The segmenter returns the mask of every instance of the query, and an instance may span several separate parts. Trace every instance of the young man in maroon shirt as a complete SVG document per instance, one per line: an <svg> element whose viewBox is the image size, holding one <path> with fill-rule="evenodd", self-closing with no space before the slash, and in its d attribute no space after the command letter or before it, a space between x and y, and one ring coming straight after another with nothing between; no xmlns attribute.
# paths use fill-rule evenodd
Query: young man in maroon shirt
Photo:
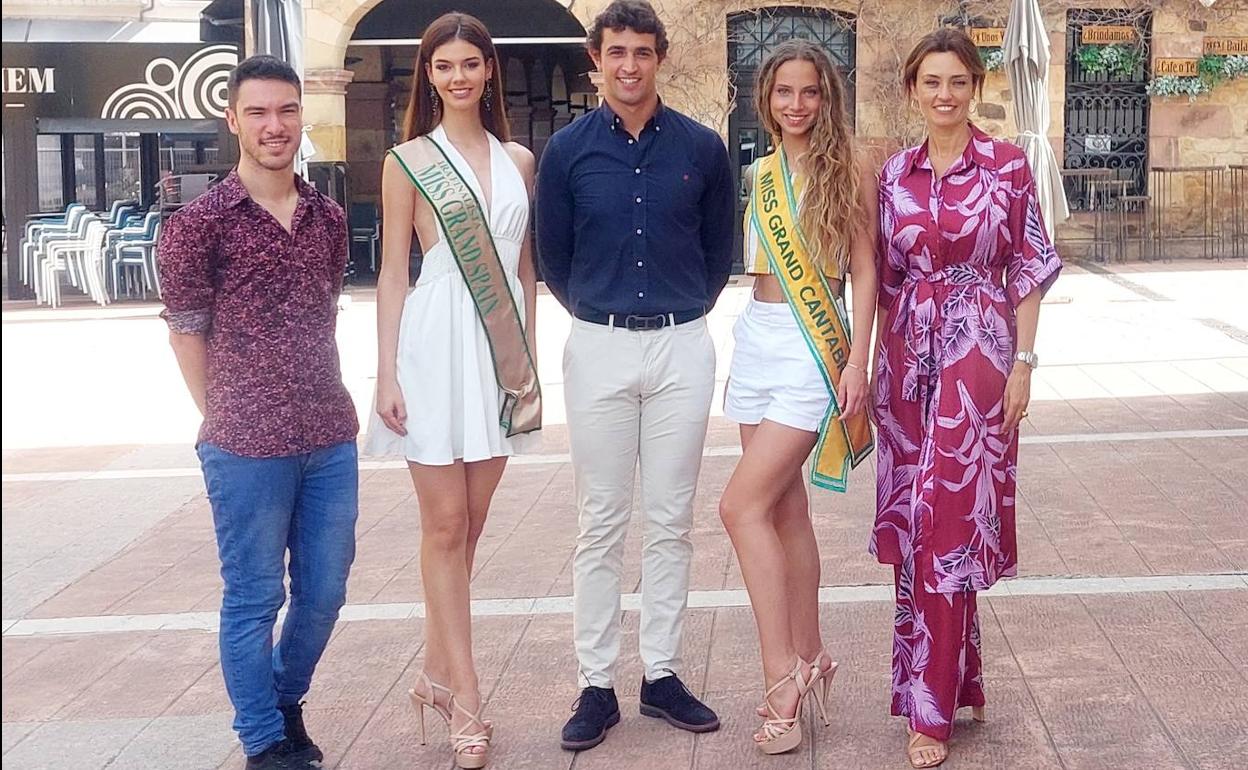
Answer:
<svg viewBox="0 0 1248 770"><path fill-rule="evenodd" d="M342 209L294 173L302 125L299 77L285 62L259 55L241 62L230 77L227 122L240 143L240 164L223 181L168 219L160 242L159 259L171 343L191 395L204 417L197 445L213 513L224 587L220 621L221 666L249 770L319 767L322 754L304 730L301 703L345 599L347 575L354 557L358 494L355 409L342 382L334 334L337 306L347 254L347 230ZM272 643L273 628L282 605L288 552L291 592L289 609L277 646Z"/></svg>

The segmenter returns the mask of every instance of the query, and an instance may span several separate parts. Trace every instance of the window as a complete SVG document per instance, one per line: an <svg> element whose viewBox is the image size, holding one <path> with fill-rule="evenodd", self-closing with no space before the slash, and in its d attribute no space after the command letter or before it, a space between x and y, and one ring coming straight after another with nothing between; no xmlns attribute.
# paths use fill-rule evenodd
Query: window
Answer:
<svg viewBox="0 0 1248 770"><path fill-rule="evenodd" d="M73 154L75 189L75 200L91 209L99 208L98 191L96 181L96 162L95 141L96 135L90 134L74 134Z"/></svg>
<svg viewBox="0 0 1248 770"><path fill-rule="evenodd" d="M217 140L216 135L186 135L174 136L165 134L160 136L160 176L177 175L194 172L197 166L216 164L218 155Z"/></svg>
<svg viewBox="0 0 1248 770"><path fill-rule="evenodd" d="M141 164L140 135L136 133L104 134L105 198L101 207L108 208L116 201L139 201L141 196Z"/></svg>
<svg viewBox="0 0 1248 770"><path fill-rule="evenodd" d="M63 210L65 206L65 200L62 175L62 143L61 136L57 134L38 134L37 139L37 172L39 203L39 211L43 212Z"/></svg>

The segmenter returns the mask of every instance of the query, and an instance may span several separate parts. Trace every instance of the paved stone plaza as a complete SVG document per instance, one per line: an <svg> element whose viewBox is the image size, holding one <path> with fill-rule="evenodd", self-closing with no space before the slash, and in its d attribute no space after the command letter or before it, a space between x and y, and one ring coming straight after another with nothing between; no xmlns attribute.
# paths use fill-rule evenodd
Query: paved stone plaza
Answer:
<svg viewBox="0 0 1248 770"><path fill-rule="evenodd" d="M1032 402L1020 452L1019 503L1020 579L1001 584L981 602L989 723L960 720L947 768L1248 768L1248 294L1244 263L1182 263L1111 268L1069 267L1044 304ZM197 422L152 305L46 310L6 305L3 317L3 759L4 768L241 768L216 655L216 616L220 587L210 515L191 444ZM685 641L685 681L721 713L723 729L696 737L637 715L636 595L626 598L620 683L624 719L600 748L575 757L558 749L557 734L578 692L571 643L571 561L576 521L562 405L560 359L569 321L550 296L539 296L539 357L548 415L544 454L514 460L503 479L481 544L473 583L477 656L496 734L493 768L525 768L903 768L904 727L887 715L891 628L891 571L865 553L873 509L873 467L856 469L848 495L815 492L812 512L823 553L825 639L842 665L833 689L834 723L792 755L763 758L749 744L762 687L752 615L715 506L739 454L735 427L714 410L697 498L694 573ZM308 727L336 768L451 768L444 728L431 722L431 744L423 747L406 691L421 663L422 613L416 506L407 473L399 463L365 459L357 551L347 607L308 698ZM375 362L372 297L359 291L344 304L339 334L347 383L366 417ZM730 287L712 316L721 390L731 354L731 326L749 288ZM640 589L640 521L629 537L625 585Z"/></svg>

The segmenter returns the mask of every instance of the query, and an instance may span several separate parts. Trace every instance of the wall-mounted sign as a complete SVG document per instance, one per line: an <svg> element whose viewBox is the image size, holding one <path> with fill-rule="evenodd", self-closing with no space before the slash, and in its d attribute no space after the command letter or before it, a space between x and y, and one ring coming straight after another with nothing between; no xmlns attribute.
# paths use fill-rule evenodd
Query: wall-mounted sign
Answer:
<svg viewBox="0 0 1248 770"><path fill-rule="evenodd" d="M1189 77L1198 75L1198 59L1192 58L1158 58L1155 62L1154 73L1159 76L1180 76Z"/></svg>
<svg viewBox="0 0 1248 770"><path fill-rule="evenodd" d="M55 67L4 67L0 85L4 94L50 94L55 93Z"/></svg>
<svg viewBox="0 0 1248 770"><path fill-rule="evenodd" d="M970 29L970 35L972 40L977 47L1003 47L1005 29L1000 27L992 27L990 28L974 28Z"/></svg>
<svg viewBox="0 0 1248 770"><path fill-rule="evenodd" d="M4 67L0 77L5 105L39 118L196 120L222 118L227 102L226 84L231 70L239 60L235 45L96 43L6 43Z"/></svg>
<svg viewBox="0 0 1248 770"><path fill-rule="evenodd" d="M1248 37L1205 37L1204 42L1204 53L1218 55L1248 55Z"/></svg>
<svg viewBox="0 0 1248 770"><path fill-rule="evenodd" d="M1081 44L1103 45L1126 42L1135 42L1137 35L1136 28L1129 26L1084 26L1081 32Z"/></svg>

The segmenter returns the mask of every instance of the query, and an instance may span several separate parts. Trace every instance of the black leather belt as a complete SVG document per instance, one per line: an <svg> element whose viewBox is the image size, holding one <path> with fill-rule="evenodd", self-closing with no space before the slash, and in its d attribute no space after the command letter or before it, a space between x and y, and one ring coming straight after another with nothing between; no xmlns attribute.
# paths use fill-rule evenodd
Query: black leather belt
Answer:
<svg viewBox="0 0 1248 770"><path fill-rule="evenodd" d="M581 309L576 314L577 319L601 325L608 325L634 331L657 330L670 326L679 325L702 318L705 312L697 310L648 315L626 314L611 314Z"/></svg>

